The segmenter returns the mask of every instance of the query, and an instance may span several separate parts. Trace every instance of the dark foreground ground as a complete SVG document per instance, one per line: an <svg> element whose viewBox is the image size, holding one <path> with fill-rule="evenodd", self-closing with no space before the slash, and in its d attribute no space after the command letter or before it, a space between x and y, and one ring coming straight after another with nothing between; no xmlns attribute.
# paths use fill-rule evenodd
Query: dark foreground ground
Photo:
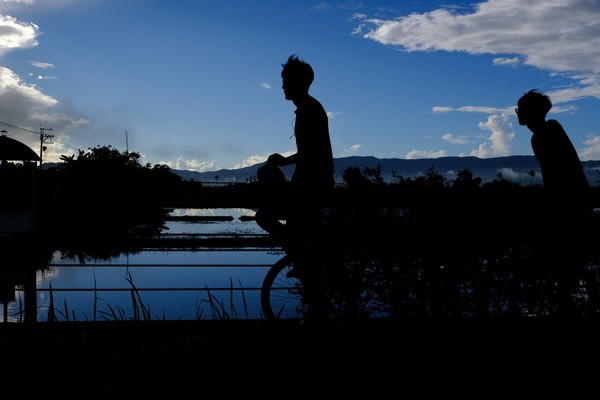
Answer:
<svg viewBox="0 0 600 400"><path fill-rule="evenodd" d="M74 322L0 325L1 392L3 400L33 396L48 398L112 399L119 398L145 399L314 398L324 399L353 398L428 398L457 396L475 398L542 398L572 398L586 392L595 398L600 388L600 329L594 321L556 321L530 320L509 323L505 321L405 322L374 321L358 323L338 323L321 326L301 325L296 322L238 321Z"/></svg>

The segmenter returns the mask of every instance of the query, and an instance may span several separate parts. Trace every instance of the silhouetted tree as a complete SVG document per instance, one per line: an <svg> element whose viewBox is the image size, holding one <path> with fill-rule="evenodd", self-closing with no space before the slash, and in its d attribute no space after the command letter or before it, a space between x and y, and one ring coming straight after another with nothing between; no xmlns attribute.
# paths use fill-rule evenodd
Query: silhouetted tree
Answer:
<svg viewBox="0 0 600 400"><path fill-rule="evenodd" d="M62 163L52 171L47 171L43 179L44 187L42 193L44 200L44 220L62 223L66 229L85 229L91 231L119 230L140 223L161 213L159 207L171 191L175 190L181 178L171 172L167 165L156 165L152 167L140 165L140 154L135 152L120 152L110 146L99 146L85 151L79 150L77 155L61 156Z"/></svg>
<svg viewBox="0 0 600 400"><path fill-rule="evenodd" d="M360 191L364 190L370 186L369 181L361 172L358 167L349 167L343 171L342 176L347 188L352 191Z"/></svg>
<svg viewBox="0 0 600 400"><path fill-rule="evenodd" d="M473 172L469 169L465 169L457 172L457 178L452 181L452 186L456 188L463 189L471 189L479 187L482 182L482 178L478 177L474 177Z"/></svg>
<svg viewBox="0 0 600 400"><path fill-rule="evenodd" d="M447 182L445 177L440 173L432 166L426 170L423 176L418 176L420 177L415 178L415 181L422 184L426 187L431 188L441 188L445 187Z"/></svg>

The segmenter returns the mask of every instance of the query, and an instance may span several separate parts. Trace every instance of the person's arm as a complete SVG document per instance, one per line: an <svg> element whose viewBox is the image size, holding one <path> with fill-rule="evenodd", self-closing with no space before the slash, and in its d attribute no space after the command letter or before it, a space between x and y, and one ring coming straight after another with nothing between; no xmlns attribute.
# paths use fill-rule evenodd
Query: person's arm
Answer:
<svg viewBox="0 0 600 400"><path fill-rule="evenodd" d="M278 153L273 153L275 154L270 155L267 161L269 163L273 163L276 165L281 166L285 166L293 164L295 164L298 158L297 153L295 153L287 157L285 157Z"/></svg>

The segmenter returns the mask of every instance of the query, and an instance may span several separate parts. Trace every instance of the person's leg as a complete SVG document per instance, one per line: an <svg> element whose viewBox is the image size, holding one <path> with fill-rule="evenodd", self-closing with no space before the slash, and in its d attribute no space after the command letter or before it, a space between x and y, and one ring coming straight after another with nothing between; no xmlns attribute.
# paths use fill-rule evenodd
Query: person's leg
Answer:
<svg viewBox="0 0 600 400"><path fill-rule="evenodd" d="M330 316L331 307L324 284L328 258L326 256L329 250L324 243L321 209L305 197L302 202L297 202L288 219L288 229L290 242L301 269L300 275L303 285L303 294L306 307L305 320L313 322L321 322L327 320Z"/></svg>
<svg viewBox="0 0 600 400"><path fill-rule="evenodd" d="M267 206L263 206L257 210L255 216L255 220L258 225L264 230L270 234L283 241L285 237L286 226L280 221L281 214L276 207Z"/></svg>

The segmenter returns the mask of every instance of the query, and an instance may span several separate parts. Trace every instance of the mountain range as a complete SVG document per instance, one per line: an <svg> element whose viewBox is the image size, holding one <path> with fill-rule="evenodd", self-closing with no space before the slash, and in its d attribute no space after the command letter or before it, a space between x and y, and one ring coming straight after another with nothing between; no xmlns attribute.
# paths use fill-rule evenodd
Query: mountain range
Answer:
<svg viewBox="0 0 600 400"><path fill-rule="evenodd" d="M352 156L334 159L336 182L343 183L342 174L348 167L356 167L363 171L367 168L380 168L382 178L387 182L392 182L394 177L413 178L420 176L430 170L434 170L449 180L455 179L458 172L464 170L470 170L474 176L482 178L482 182L488 182L501 177L516 182L522 185L527 185L541 182L541 175L538 160L533 156L512 156L488 158L466 157L447 157L420 159L380 158L368 156ZM246 182L256 177L257 170L263 163L239 169L224 169L207 172L201 172L186 170L171 170L185 180L192 180L209 183ZM595 186L600 185L600 161L583 161L582 164L591 185ZM294 170L294 165L282 168L288 180Z"/></svg>

